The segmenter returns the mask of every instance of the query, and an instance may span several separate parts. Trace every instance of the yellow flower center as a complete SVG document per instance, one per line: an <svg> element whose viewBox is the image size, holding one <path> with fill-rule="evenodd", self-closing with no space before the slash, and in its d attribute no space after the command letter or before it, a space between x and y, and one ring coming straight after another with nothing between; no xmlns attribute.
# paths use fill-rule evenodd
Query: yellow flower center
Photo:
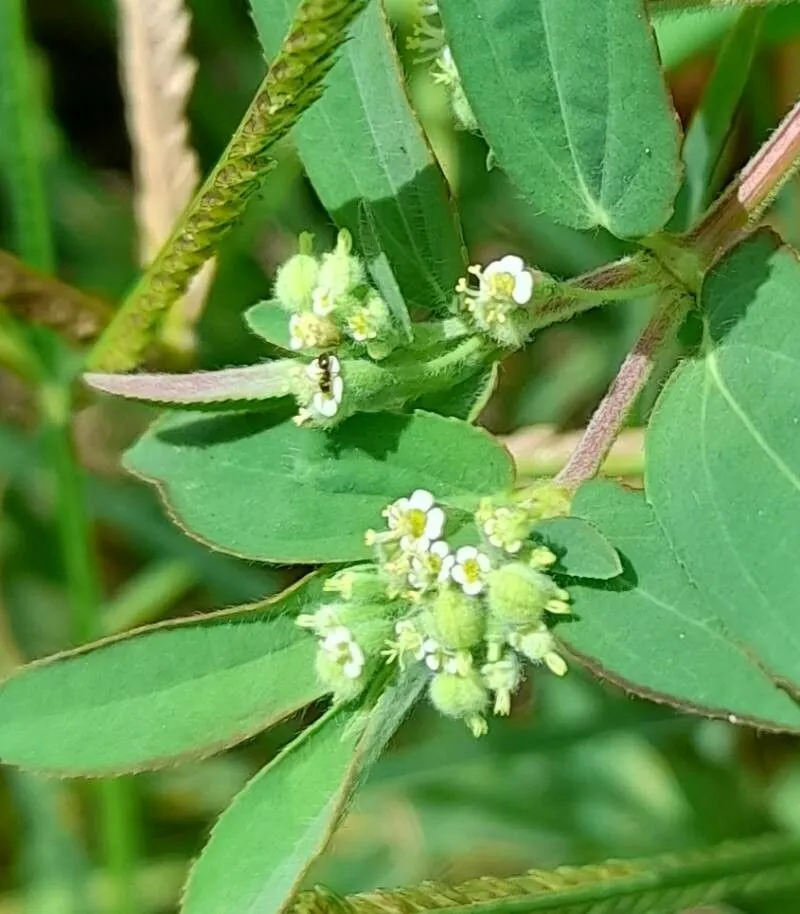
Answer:
<svg viewBox="0 0 800 914"><path fill-rule="evenodd" d="M404 520L404 528L407 532L407 534L415 538L419 538L424 534L427 523L427 516L425 511L415 508L407 511Z"/></svg>
<svg viewBox="0 0 800 914"><path fill-rule="evenodd" d="M492 297L501 298L512 298L516 283L516 280L514 276L508 273L498 273L491 276L487 283L488 289Z"/></svg>
<svg viewBox="0 0 800 914"><path fill-rule="evenodd" d="M465 561L462 566L465 578L470 583L474 583L480 580L481 576L481 569L477 559L471 558Z"/></svg>

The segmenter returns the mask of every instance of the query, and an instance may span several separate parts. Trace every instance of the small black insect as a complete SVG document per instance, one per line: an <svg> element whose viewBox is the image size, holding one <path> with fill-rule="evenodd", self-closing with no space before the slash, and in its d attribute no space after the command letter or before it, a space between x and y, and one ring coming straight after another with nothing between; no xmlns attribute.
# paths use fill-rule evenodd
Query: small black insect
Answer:
<svg viewBox="0 0 800 914"><path fill-rule="evenodd" d="M321 353L316 360L316 366L319 371L319 376L318 385L321 392L327 396L331 395L333 386L332 369L332 356L327 353Z"/></svg>

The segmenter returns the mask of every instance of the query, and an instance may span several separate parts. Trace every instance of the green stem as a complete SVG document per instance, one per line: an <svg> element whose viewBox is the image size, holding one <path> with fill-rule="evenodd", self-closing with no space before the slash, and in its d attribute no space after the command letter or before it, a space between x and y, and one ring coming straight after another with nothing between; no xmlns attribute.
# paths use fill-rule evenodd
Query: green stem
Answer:
<svg viewBox="0 0 800 914"><path fill-rule="evenodd" d="M101 597L100 578L94 551L92 529L86 506L83 474L76 456L71 431L71 400L69 383L53 382L43 385L40 391L41 409L45 424L45 432L56 489L56 520L70 607L72 641L82 643L100 636L99 608ZM100 811L102 843L106 857L106 864L116 887L114 914L138 914L139 909L135 892L138 836L135 827L135 795L130 781L100 781L95 788Z"/></svg>
<svg viewBox="0 0 800 914"><path fill-rule="evenodd" d="M9 197L15 247L22 258L36 268L50 272L54 269L54 249L47 203L42 155L44 118L37 89L27 39L23 0L0 0L0 148L0 175L6 175L6 190Z"/></svg>
<svg viewBox="0 0 800 914"><path fill-rule="evenodd" d="M313 914L328 910L343 914L400 914L411 911L443 910L453 914L530 914L541 912L570 914L599 910L628 914L646 911L678 911L702 903L759 898L800 884L800 845L795 839L770 837L728 844L715 848L642 860L614 860L603 864L560 868L552 872L536 871L512 879L480 878L455 886L429 882L419 886L393 891L379 891L339 898L321 889L300 894L292 911Z"/></svg>

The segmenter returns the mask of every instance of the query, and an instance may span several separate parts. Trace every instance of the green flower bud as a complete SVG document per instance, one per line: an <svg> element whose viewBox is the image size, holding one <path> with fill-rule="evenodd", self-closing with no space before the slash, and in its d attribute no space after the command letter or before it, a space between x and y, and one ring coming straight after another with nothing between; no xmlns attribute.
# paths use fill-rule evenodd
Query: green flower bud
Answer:
<svg viewBox="0 0 800 914"><path fill-rule="evenodd" d="M340 299L351 294L358 287L364 284L365 280L364 268L359 258L351 254L352 246L352 239L348 231L344 230L339 233L336 247L334 251L323 256L322 263L319 271L318 284L325 292L331 301L338 306Z"/></svg>
<svg viewBox="0 0 800 914"><path fill-rule="evenodd" d="M567 664L558 652L555 640L551 631L542 623L528 630L514 633L509 638L509 644L535 663L543 663L556 675L560 677L565 675L567 671Z"/></svg>
<svg viewBox="0 0 800 914"><path fill-rule="evenodd" d="M323 584L323 591L338 593L344 600L363 603L379 601L386 598L386 586L381 577L378 567L371 564L364 564L346 568L336 573Z"/></svg>
<svg viewBox="0 0 800 914"><path fill-rule="evenodd" d="M311 310L313 293L318 281L320 267L316 258L308 254L302 253L290 257L278 270L275 281L274 292L275 296L284 308L291 312L302 312Z"/></svg>
<svg viewBox="0 0 800 914"><path fill-rule="evenodd" d="M486 613L480 601L467 596L460 588L446 587L438 592L429 615L430 627L428 634L449 650L467 650L476 646L483 640L486 630Z"/></svg>
<svg viewBox="0 0 800 914"><path fill-rule="evenodd" d="M436 674L430 682L429 691L432 704L443 715L458 719L469 719L475 716L480 716L489 705L489 693L482 681L480 674L475 670L470 670L465 676L445 672Z"/></svg>
<svg viewBox="0 0 800 914"><path fill-rule="evenodd" d="M488 598L489 611L497 621L513 626L528 626L536 624L540 620L549 600L555 597L559 590L550 578L533 568L520 562L516 562L502 566L491 573L488 580L489 591Z"/></svg>

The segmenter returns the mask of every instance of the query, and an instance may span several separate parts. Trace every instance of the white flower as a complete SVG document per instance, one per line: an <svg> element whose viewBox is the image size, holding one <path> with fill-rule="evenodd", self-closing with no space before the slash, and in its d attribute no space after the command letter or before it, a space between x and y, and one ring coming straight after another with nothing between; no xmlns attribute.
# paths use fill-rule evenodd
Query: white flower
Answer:
<svg viewBox="0 0 800 914"><path fill-rule="evenodd" d="M400 536L400 546L405 551L426 551L433 541L439 539L444 527L445 515L442 509L435 506L434 497L429 491L419 489L413 492L410 497L397 500L384 510L383 516L387 518L389 529Z"/></svg>
<svg viewBox="0 0 800 914"><path fill-rule="evenodd" d="M411 557L411 568L408 574L408 580L412 587L419 590L424 590L435 583L442 583L447 580L455 560L446 541L438 540L424 550L421 550Z"/></svg>
<svg viewBox="0 0 800 914"><path fill-rule="evenodd" d="M396 640L388 643L387 648L383 653L389 664L397 660L402 670L405 666L406 657L410 655L417 661L422 661L425 657L425 638L412 620L406 619L397 622L395 626Z"/></svg>
<svg viewBox="0 0 800 914"><path fill-rule="evenodd" d="M503 506L492 509L483 516L481 526L483 531L492 545L511 554L515 554L521 550L524 541L530 533L532 525L524 509Z"/></svg>
<svg viewBox="0 0 800 914"><path fill-rule="evenodd" d="M324 418L330 418L336 415L343 396L344 387L343 380L340 374L340 363L337 357L331 355L315 359L306 369L307 377L314 382L318 389L312 396L311 405L315 413Z"/></svg>
<svg viewBox="0 0 800 914"><path fill-rule="evenodd" d="M363 652L354 639L349 629L343 626L339 626L330 630L325 636L320 647L336 663L341 666L345 677L356 680L361 675L365 661Z"/></svg>
<svg viewBox="0 0 800 914"><path fill-rule="evenodd" d="M422 645L422 658L429 669L434 672L442 671L447 673L456 674L462 670L464 663L457 655L445 649L434 638L426 638Z"/></svg>
<svg viewBox="0 0 800 914"><path fill-rule="evenodd" d="M484 589L485 583L484 578L491 569L491 564L487 556L473 546L464 546L459 549L455 556L455 563L451 569L451 577L462 589L464 593L471 596L479 594Z"/></svg>
<svg viewBox="0 0 800 914"><path fill-rule="evenodd" d="M513 632L508 639L510 645L530 659L534 663L544 663L555 675L562 676L567 673L567 663L556 650L555 638L545 624L541 623L537 627L525 632Z"/></svg>
<svg viewBox="0 0 800 914"><path fill-rule="evenodd" d="M313 313L319 317L326 317L333 312L335 305L335 300L330 289L324 286L317 286L312 293L312 307Z"/></svg>
<svg viewBox="0 0 800 914"><path fill-rule="evenodd" d="M340 626L337 611L338 607L331 604L323 604L313 613L302 613L297 616L296 623L299 627L309 629L319 636L324 637L331 631Z"/></svg>
<svg viewBox="0 0 800 914"><path fill-rule="evenodd" d="M494 298L511 298L517 305L522 306L530 301L533 291L533 275L526 269L523 259L515 255L509 255L491 263L480 274L480 283L481 291L488 296Z"/></svg>
<svg viewBox="0 0 800 914"><path fill-rule="evenodd" d="M309 348L320 348L333 347L340 342L341 336L336 326L332 321L308 312L293 314L289 321L290 346L294 351Z"/></svg>

